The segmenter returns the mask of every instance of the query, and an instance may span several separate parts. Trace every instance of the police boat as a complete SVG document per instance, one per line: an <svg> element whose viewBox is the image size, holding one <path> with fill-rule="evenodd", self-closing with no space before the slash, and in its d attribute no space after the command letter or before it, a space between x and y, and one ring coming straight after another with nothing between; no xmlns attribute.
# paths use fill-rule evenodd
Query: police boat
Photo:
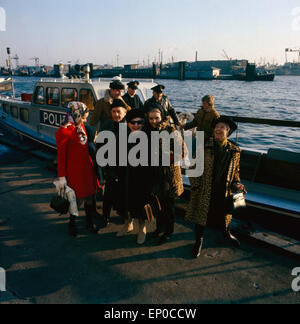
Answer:
<svg viewBox="0 0 300 324"><path fill-rule="evenodd" d="M87 66L85 70L85 75L83 79L73 78L69 78L63 75L58 79L42 79L35 83L33 94L22 94L20 98L15 98L14 91L12 96L8 96L0 95L0 125L2 129L22 142L29 142L51 151L56 151L56 132L67 116L67 107L70 101L79 101L85 103L92 113L98 100L104 97L105 91L109 88L110 80L91 80L89 67ZM137 92L143 103L147 100L150 94L151 89L157 84L152 80L140 82ZM5 81L5 91L13 89L13 84L11 79L10 82L11 87L7 87L7 81ZM121 80L125 83L128 80Z"/></svg>

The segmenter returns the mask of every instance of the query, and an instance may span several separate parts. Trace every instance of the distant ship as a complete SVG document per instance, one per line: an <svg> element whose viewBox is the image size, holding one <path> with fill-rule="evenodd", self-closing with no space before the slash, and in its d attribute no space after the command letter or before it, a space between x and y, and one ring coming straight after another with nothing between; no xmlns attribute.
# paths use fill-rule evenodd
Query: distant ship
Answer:
<svg viewBox="0 0 300 324"><path fill-rule="evenodd" d="M275 71L276 75L285 75L296 76L300 76L300 63L286 63L285 65L278 67Z"/></svg>

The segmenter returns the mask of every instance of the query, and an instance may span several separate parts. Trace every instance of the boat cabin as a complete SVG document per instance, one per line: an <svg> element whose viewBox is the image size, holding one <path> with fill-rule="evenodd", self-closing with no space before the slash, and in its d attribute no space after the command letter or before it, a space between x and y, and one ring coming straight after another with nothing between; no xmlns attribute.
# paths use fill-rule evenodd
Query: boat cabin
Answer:
<svg viewBox="0 0 300 324"><path fill-rule="evenodd" d="M104 97L105 92L109 87L111 80L100 80L96 81L81 79L74 79L62 78L60 79L43 79L36 83L32 94L22 94L21 98L17 99L5 96L0 96L0 123L11 132L13 132L17 135L28 137L33 140L43 143L47 143L48 146L54 149L56 148L56 131L64 121L67 115L67 107L70 102L75 101L79 101L85 103L92 113L98 100ZM153 81L142 81L137 92L143 103L152 95L151 89L156 85ZM125 85L131 80L122 80Z"/></svg>

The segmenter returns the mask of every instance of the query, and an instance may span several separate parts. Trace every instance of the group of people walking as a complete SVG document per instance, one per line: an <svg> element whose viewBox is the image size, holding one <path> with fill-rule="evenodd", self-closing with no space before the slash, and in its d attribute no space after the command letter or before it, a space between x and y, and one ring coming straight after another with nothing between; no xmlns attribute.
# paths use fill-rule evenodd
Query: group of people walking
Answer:
<svg viewBox="0 0 300 324"><path fill-rule="evenodd" d="M113 208L123 219L124 225L116 236L121 237L134 230L134 219L138 220L139 227L137 241L139 245L144 244L147 236L147 222L156 219L157 228L151 238L159 240L159 244L164 244L171 240L174 232L175 214L175 200L184 193L181 167L174 162L176 151L171 144L170 166L164 166L161 160L158 166L133 166L109 165L102 169L105 186L103 200L103 215L98 214L96 203L96 194L102 183L95 156L103 144L95 144L96 134L106 131L113 132L119 149L119 133L120 125L126 125L128 137L136 132L144 132L149 139L153 132L174 134L178 145L184 146L184 140L181 136L180 130L196 129L205 133L204 174L200 177L191 179L191 199L185 219L195 224L195 243L192 254L197 259L201 254L205 229L208 225L220 228L228 240L238 246L239 242L230 232L231 217L228 206L229 199L235 191L246 191L240 180L239 173L240 149L228 139L237 129L237 125L230 119L217 113L213 96L204 96L201 107L193 122L182 125L168 98L164 93L165 87L159 84L153 88L153 97L143 103L136 92L139 86L138 80L127 84L128 88L127 93L122 97L125 86L120 80L113 80L103 99L98 101L91 117L87 108L83 103L75 102L70 103L68 121L58 129L57 136L59 191L63 192L66 185L74 190L77 198L77 205L85 204L87 230L94 234L99 231L94 224L95 219L101 219L104 227L108 226ZM75 237L79 234L76 225L76 216L70 214L69 231L70 235ZM133 146L128 144L128 153ZM151 143L147 149L151 153ZM160 143L159 154L163 150ZM115 153L119 155L118 148Z"/></svg>

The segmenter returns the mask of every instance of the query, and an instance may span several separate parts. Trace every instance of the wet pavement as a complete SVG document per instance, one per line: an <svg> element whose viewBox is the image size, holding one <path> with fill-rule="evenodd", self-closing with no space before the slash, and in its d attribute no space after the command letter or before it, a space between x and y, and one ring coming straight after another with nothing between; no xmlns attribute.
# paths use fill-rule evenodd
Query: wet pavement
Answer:
<svg viewBox="0 0 300 324"><path fill-rule="evenodd" d="M203 255L199 260L192 260L191 253L194 236L191 226L184 221L182 217L177 216L175 234L171 242L159 247L156 241L149 238L144 246L136 246L136 232L121 238L116 238L116 234L121 228L121 219L114 214L111 225L96 236L87 233L83 216L79 221L80 236L76 239L69 237L67 233L67 218L55 214L48 205L55 192L53 184L55 174L48 169L49 164L22 153L22 158L15 158L16 164L7 158L2 158L0 164L0 218L9 218L9 222L0 228L0 266L7 271L7 293L0 293L0 303L39 304L95 303L106 304L151 304L256 303L300 304L300 294L292 291L292 270L300 265L298 261L292 258L242 240L242 246L238 249L230 247L217 232L211 230L207 232ZM154 223L149 228L149 232L154 231Z"/></svg>

